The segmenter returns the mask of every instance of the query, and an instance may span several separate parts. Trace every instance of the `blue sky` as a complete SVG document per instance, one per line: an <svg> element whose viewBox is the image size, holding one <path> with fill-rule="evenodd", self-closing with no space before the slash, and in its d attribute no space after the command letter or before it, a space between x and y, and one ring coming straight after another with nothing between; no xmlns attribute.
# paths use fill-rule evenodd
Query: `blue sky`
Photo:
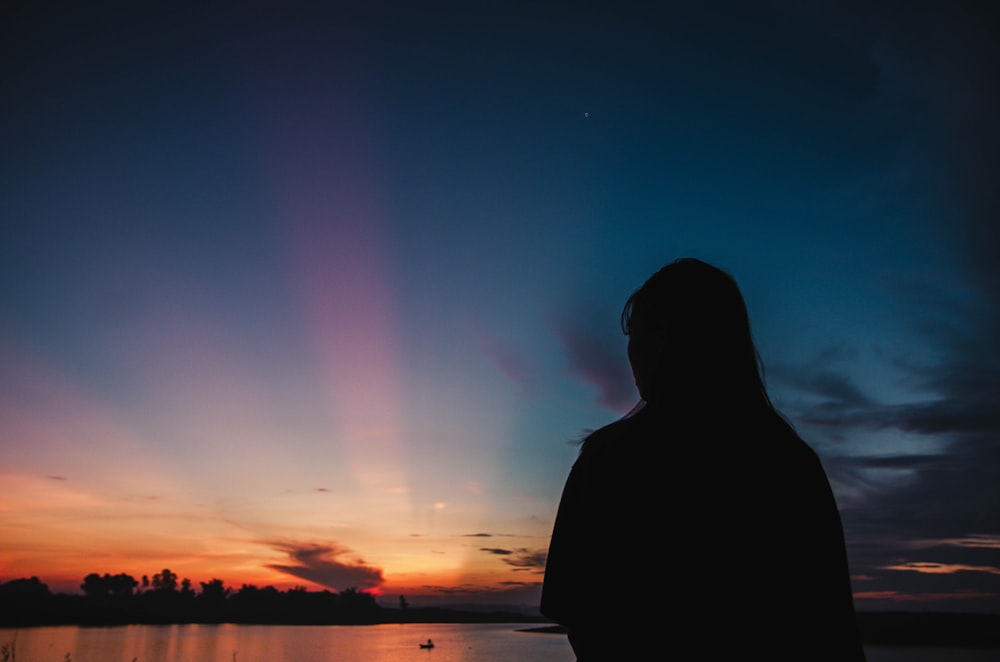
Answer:
<svg viewBox="0 0 1000 662"><path fill-rule="evenodd" d="M69 588L88 572L154 573L165 565L192 579L366 587L427 597L535 601L554 510L580 435L627 411L636 399L617 322L625 298L664 262L686 255L729 269L744 290L773 399L823 458L842 509L859 607L997 609L1000 581L997 462L1000 286L996 237L995 23L976 3L775 3L749 9L733 3L649 9L638 5L523 3L476 9L456 3L376 3L364 9L281 7L175 11L164 4L43 8L30 2L4 11L0 245L0 470L11 487L1 511L0 579L34 575Z"/></svg>

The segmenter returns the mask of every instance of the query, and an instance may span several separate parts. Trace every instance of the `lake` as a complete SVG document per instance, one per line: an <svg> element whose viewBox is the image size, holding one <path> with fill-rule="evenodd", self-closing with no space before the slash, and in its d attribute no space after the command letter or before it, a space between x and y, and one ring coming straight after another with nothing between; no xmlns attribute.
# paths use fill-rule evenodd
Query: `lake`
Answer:
<svg viewBox="0 0 1000 662"><path fill-rule="evenodd" d="M193 625L93 627L66 626L0 630L0 645L16 641L16 662L65 662L68 653L72 662L271 662L499 662L573 662L575 658L563 635L518 632L519 624L422 624L354 626ZM867 647L868 662L995 662L999 651L934 648ZM418 646L430 637L436 646L428 651Z"/></svg>

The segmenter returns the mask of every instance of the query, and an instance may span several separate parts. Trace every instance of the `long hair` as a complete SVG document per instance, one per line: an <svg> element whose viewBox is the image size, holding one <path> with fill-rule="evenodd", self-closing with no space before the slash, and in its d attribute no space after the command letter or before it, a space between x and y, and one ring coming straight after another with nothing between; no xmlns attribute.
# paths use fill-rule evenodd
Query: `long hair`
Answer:
<svg viewBox="0 0 1000 662"><path fill-rule="evenodd" d="M735 404L774 411L764 385L761 362L753 340L746 306L735 280L723 270L693 258L681 258L661 268L627 299L621 315L621 326L624 333L631 336L641 324L644 337L654 339L662 348L658 365L646 367L655 377L658 391L690 399L709 399L715 404Z"/></svg>

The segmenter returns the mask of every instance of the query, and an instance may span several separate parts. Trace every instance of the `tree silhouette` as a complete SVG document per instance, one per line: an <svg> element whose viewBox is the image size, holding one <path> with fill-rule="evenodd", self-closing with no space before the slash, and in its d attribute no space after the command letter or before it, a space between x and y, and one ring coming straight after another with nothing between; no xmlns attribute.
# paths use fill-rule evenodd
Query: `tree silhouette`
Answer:
<svg viewBox="0 0 1000 662"><path fill-rule="evenodd" d="M37 622L43 618L46 611L50 606L53 598L46 584L40 581L38 577L11 580L0 584L0 620L3 624L12 625L30 625Z"/></svg>
<svg viewBox="0 0 1000 662"><path fill-rule="evenodd" d="M399 595L399 622L402 623L406 622L407 610L409 604L404 595Z"/></svg>
<svg viewBox="0 0 1000 662"><path fill-rule="evenodd" d="M96 573L91 573L85 577L81 587L85 595L91 598L111 598L122 599L131 597L135 588L138 586L138 582L128 574L122 573L112 575L105 573L102 577Z"/></svg>
<svg viewBox="0 0 1000 662"><path fill-rule="evenodd" d="M189 579L181 579L168 568L142 581L127 574L91 573L82 578L80 585L83 594L53 594L37 577L0 582L0 626L79 624L84 625L195 623L328 624L368 624L401 621L403 609L407 611L407 621L415 618L427 623L430 615L446 613L439 610L413 609L404 596L399 596L400 610L382 608L372 593L351 586L339 593L327 590L311 591L300 585L283 591L271 586L259 587L245 584L238 590L226 587L222 579L200 582L200 593ZM153 589L144 591L138 588L143 584ZM467 622L465 615L455 622Z"/></svg>
<svg viewBox="0 0 1000 662"><path fill-rule="evenodd" d="M47 586L36 576L29 578L14 579L0 584L0 598L14 602L18 600L34 600L48 598L51 594Z"/></svg>
<svg viewBox="0 0 1000 662"><path fill-rule="evenodd" d="M152 588L157 591L172 592L177 590L178 582L178 576L170 570L165 568L161 572L154 575L152 581Z"/></svg>
<svg viewBox="0 0 1000 662"><path fill-rule="evenodd" d="M87 597L101 597L108 594L106 583L100 575L96 573L90 573L85 577L83 582L80 587Z"/></svg>
<svg viewBox="0 0 1000 662"><path fill-rule="evenodd" d="M223 580L214 578L208 582L200 582L201 590L199 597L202 600L210 602L220 602L225 600L231 593L231 589L224 586Z"/></svg>

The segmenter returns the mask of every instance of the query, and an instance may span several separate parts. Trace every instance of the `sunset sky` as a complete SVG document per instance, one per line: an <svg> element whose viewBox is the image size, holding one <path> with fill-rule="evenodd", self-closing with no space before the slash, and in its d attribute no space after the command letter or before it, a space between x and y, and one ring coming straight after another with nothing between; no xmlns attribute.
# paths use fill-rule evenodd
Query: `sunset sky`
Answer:
<svg viewBox="0 0 1000 662"><path fill-rule="evenodd" d="M626 297L662 264L682 256L696 256L730 271L744 290L772 398L824 461L842 511L858 608L1000 610L1000 239L998 231L997 22L981 2L820 2L694 3L650 11L646 3L376 2L363 9L293 9L290 3L174 11L169 3L10 3L0 17L0 581L37 575L54 590L75 590L87 572L151 575L166 567L194 582L372 589L392 600L536 604L555 508L581 435L626 413L637 400L617 319ZM615 559L624 583L638 582L625 539ZM671 532L653 511L649 526Z"/></svg>

